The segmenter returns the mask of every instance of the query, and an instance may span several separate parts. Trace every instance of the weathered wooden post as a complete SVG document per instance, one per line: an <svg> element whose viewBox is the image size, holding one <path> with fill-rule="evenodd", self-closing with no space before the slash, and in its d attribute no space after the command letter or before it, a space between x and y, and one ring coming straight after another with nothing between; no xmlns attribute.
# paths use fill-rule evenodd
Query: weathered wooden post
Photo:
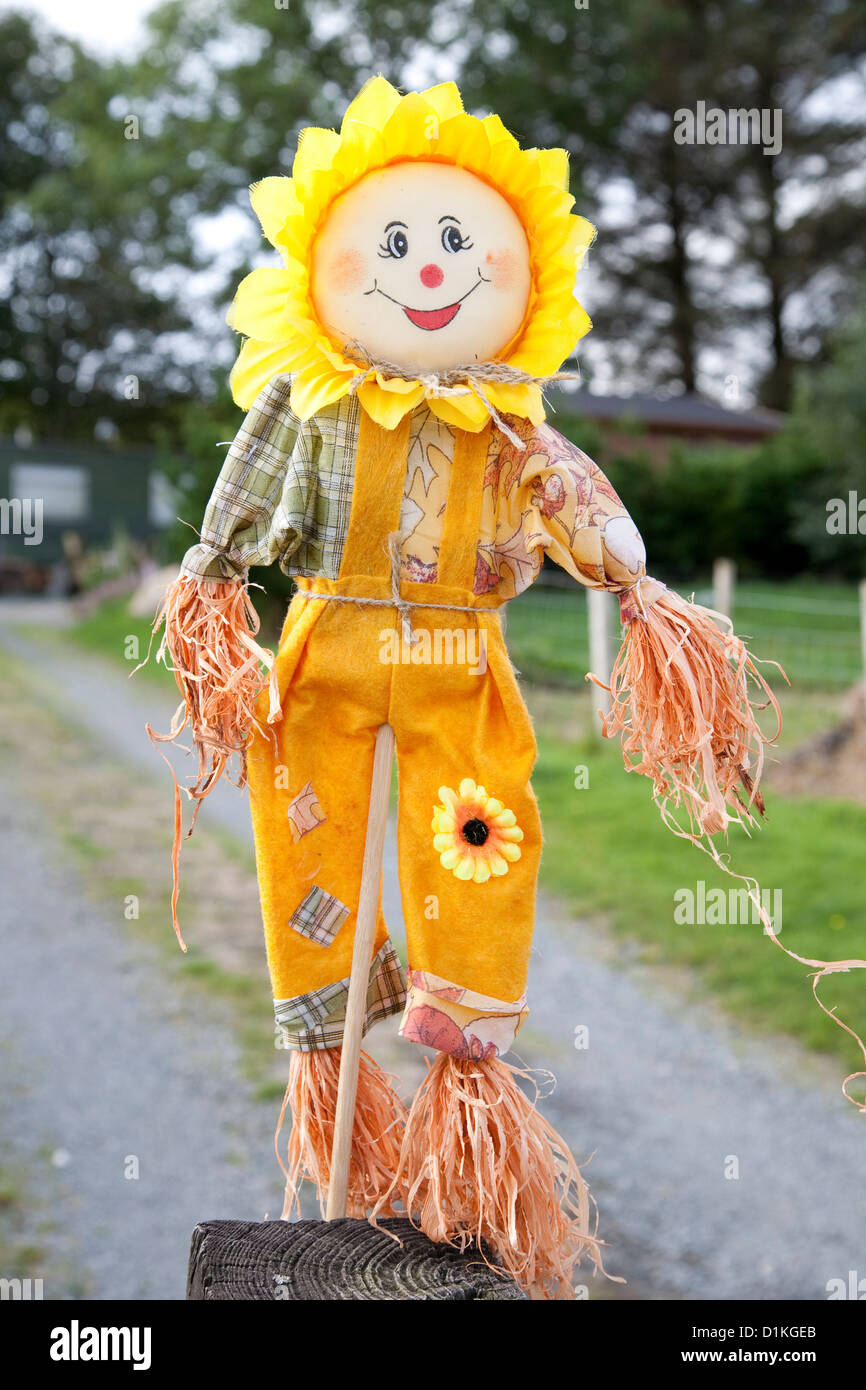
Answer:
<svg viewBox="0 0 866 1390"><path fill-rule="evenodd" d="M590 657L590 670L601 680L609 684L613 663L611 634L612 612L612 595L603 590L587 589L587 596ZM593 684L592 688L593 710L592 726L597 736L602 737L602 722L594 716L599 706L606 715L610 708L609 692Z"/></svg>
<svg viewBox="0 0 866 1390"><path fill-rule="evenodd" d="M733 619L733 611L736 571L735 563L729 559L717 556L713 564L713 608L728 617Z"/></svg>
<svg viewBox="0 0 866 1390"><path fill-rule="evenodd" d="M342 1218L330 1221L264 1222L218 1220L199 1223L192 1235L186 1298L193 1301L517 1301L527 1298L516 1284L489 1268L475 1248L462 1252L447 1245L436 1245L404 1218L384 1218L376 1228L364 1220Z"/></svg>

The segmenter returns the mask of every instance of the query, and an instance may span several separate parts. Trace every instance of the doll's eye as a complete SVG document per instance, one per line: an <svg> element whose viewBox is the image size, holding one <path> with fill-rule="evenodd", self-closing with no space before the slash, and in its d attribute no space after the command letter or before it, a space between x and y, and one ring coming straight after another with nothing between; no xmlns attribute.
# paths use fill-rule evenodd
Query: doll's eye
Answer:
<svg viewBox="0 0 866 1390"><path fill-rule="evenodd" d="M380 245L380 255L384 257L404 258L408 251L408 241L405 230L401 224L390 224L386 229L384 244Z"/></svg>
<svg viewBox="0 0 866 1390"><path fill-rule="evenodd" d="M455 253L463 249L468 249L474 244L465 237L459 227L449 224L443 228L441 239L443 248L450 253Z"/></svg>

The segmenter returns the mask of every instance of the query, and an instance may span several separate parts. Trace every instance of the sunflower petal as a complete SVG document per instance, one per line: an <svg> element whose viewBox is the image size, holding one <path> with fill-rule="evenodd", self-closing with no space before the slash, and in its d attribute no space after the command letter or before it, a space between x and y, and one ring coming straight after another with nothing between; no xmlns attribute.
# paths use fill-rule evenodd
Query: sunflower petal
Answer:
<svg viewBox="0 0 866 1390"><path fill-rule="evenodd" d="M461 115L463 111L463 104L458 87L454 82L448 81L429 88L421 93L425 101L431 106L442 121Z"/></svg>
<svg viewBox="0 0 866 1390"><path fill-rule="evenodd" d="M272 175L250 186L250 203L262 227L265 237L277 248L280 244L280 235L289 217L299 215L302 211L291 177Z"/></svg>
<svg viewBox="0 0 866 1390"><path fill-rule="evenodd" d="M302 419L308 419L328 405L344 396L348 388L349 378L340 377L331 368L325 369L321 365L302 369L293 377L290 400L292 410Z"/></svg>
<svg viewBox="0 0 866 1390"><path fill-rule="evenodd" d="M286 303L294 278L289 270L272 267L259 267L241 281L227 315L227 322L238 332L265 343L280 343L285 341L288 329Z"/></svg>
<svg viewBox="0 0 866 1390"><path fill-rule="evenodd" d="M243 409L248 410L266 385L285 370L285 349L279 345L248 339L242 347L229 378L234 401Z"/></svg>
<svg viewBox="0 0 866 1390"><path fill-rule="evenodd" d="M300 199L305 202L305 196L312 192L314 175L319 172L330 170L337 149L340 143L340 136L336 131L315 127L307 127L301 131L293 164L293 177Z"/></svg>
<svg viewBox="0 0 866 1390"><path fill-rule="evenodd" d="M395 429L402 419L424 400L424 388L418 383L408 383L409 394L397 394L393 391L384 389L376 382L368 381L361 385L357 392L358 398L366 411L376 422L386 429Z"/></svg>
<svg viewBox="0 0 866 1390"><path fill-rule="evenodd" d="M400 94L383 76L377 75L368 80L346 110L341 128L341 133L347 124L361 123L380 129L396 107L400 101Z"/></svg>

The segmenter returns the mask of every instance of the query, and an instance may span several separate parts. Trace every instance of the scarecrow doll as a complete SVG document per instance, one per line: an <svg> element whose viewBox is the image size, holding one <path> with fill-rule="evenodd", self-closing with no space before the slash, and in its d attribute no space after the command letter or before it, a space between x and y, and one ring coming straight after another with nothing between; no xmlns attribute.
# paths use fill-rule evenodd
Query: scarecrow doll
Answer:
<svg viewBox="0 0 866 1390"><path fill-rule="evenodd" d="M542 391L591 324L574 295L575 275L595 230L573 210L565 151L522 149L496 116L468 116L453 83L402 96L379 76L350 104L340 131L304 130L290 177L268 177L251 189L252 204L283 265L257 269L240 284L229 321L246 338L231 377L236 402L248 411L218 478L201 529L159 614L184 701L169 736L190 724L199 759L195 811L235 755L250 792L262 913L278 1028L292 1052L286 1102L291 1118L286 1215L305 1176L325 1194L376 732L386 722L395 732L399 780L398 857L409 966L404 975L380 910L367 996L367 1026L398 1012L402 1037L437 1052L408 1113L377 1064L362 1057L351 1165L349 1215L403 1210L436 1241L483 1240L504 1269L535 1294L568 1296L573 1268L584 1254L601 1263L587 1189L569 1149L544 1120L506 1057L527 1014L526 990L542 833L530 778L537 748L504 642L499 610L534 581L547 554L583 585L619 595L627 635L613 675L606 732L623 734L628 764L649 775L673 829L700 841L759 810L762 743L746 680L767 691L743 645L708 613L647 578L643 543L624 506L596 464L546 424ZM275 656L259 647L247 567L276 562L297 584Z"/></svg>

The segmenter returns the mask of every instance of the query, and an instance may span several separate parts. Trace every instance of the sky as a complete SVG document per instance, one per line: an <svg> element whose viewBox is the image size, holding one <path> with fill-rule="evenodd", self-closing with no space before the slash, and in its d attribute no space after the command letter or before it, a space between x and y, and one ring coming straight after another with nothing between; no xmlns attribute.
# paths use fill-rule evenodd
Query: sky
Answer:
<svg viewBox="0 0 866 1390"><path fill-rule="evenodd" d="M142 34L141 20L148 12L156 7L156 0L10 0L6 8L43 16L55 29L77 39L94 52L105 54L118 53L140 41Z"/></svg>

